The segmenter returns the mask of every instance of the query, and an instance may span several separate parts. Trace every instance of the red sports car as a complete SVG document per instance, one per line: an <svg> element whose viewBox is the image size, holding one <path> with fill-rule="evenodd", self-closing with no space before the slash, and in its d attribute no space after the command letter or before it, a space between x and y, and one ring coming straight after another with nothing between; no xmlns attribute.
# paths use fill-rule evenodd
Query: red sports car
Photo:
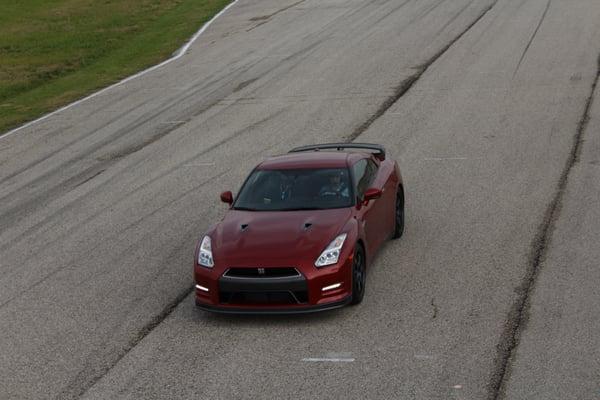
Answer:
<svg viewBox="0 0 600 400"><path fill-rule="evenodd" d="M221 194L221 200L231 206L223 219L198 242L195 255L195 297L197 306L205 310L230 313L302 313L326 310L360 302L364 297L366 272L375 254L387 238L400 238L404 228L404 193L401 175L396 161L385 159L385 149L380 145L355 143L348 144L335 143L298 147L284 155L268 158L257 166L247 178L235 199L230 191Z"/></svg>

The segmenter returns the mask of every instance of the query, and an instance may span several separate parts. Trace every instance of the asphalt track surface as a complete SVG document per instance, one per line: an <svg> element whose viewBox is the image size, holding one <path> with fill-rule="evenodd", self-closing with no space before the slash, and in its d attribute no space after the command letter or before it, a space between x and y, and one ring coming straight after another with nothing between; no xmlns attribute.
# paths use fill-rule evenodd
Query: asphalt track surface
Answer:
<svg viewBox="0 0 600 400"><path fill-rule="evenodd" d="M379 0L240 0L211 25L181 58L0 140L0 399L262 398L425 399L597 399L600 395L599 251L600 221L600 106L598 82L600 45L600 3L596 0ZM370 270L363 304L317 315L286 317L242 317L213 315L195 309L191 293L192 254L196 240L226 209L218 200L219 191L238 188L249 169L267 155L282 153L299 144L356 139L382 143L401 165L407 193L407 228L403 239L387 244Z"/></svg>

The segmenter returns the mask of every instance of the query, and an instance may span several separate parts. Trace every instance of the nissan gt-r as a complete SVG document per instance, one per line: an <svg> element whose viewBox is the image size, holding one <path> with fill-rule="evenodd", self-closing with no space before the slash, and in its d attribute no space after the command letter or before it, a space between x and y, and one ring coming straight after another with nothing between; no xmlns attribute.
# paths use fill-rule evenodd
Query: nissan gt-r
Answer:
<svg viewBox="0 0 600 400"><path fill-rule="evenodd" d="M204 310L227 313L302 313L326 310L361 302L365 293L366 275L378 250L388 238L400 238L404 229L404 189L399 167L394 160L386 159L385 149L379 145L363 143L334 143L297 147L286 154L268 158L254 168L235 197L230 191L223 192L220 199L230 206L223 219L201 237L196 248L194 272L196 305Z"/></svg>

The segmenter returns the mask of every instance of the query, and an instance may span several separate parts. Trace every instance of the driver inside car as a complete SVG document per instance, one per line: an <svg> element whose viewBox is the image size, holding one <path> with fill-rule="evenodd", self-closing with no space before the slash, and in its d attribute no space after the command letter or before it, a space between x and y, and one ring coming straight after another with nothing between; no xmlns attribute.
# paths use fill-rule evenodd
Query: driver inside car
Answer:
<svg viewBox="0 0 600 400"><path fill-rule="evenodd" d="M328 196L332 196L348 198L349 196L349 189L342 179L340 175L336 173L329 175L328 180L326 184L322 186L319 192L319 196L323 197Z"/></svg>

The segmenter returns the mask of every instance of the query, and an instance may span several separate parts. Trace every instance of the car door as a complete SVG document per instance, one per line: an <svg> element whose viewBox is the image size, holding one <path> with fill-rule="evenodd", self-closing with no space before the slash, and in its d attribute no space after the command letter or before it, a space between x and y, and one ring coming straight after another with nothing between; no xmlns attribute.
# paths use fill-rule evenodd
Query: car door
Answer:
<svg viewBox="0 0 600 400"><path fill-rule="evenodd" d="M355 192L357 196L357 204L361 204L359 211L360 220L364 229L367 251L370 255L374 254L381 243L384 240L387 233L386 226L381 224L385 219L385 208L379 199L369 201L366 205L362 204L365 192L372 184L377 176L378 170L378 165L371 159L364 158L357 161L353 166L353 175L355 186Z"/></svg>
<svg viewBox="0 0 600 400"><path fill-rule="evenodd" d="M370 178L367 188L372 187L382 190L381 198L371 201L373 204L370 219L372 219L371 226L375 227L371 233L375 239L375 247L374 252L390 236L391 230L390 231L391 224L394 220L393 214L390 214L390 210L393 210L390 200L394 195L394 190L390 190L388 177L380 163L375 161L373 157L367 160L367 174Z"/></svg>

